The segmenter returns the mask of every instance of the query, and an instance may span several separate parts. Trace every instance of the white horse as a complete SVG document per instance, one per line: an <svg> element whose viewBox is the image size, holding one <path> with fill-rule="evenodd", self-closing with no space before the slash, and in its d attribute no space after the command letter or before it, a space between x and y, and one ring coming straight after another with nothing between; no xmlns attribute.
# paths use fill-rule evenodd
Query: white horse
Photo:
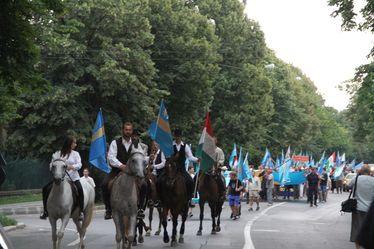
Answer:
<svg viewBox="0 0 374 249"><path fill-rule="evenodd" d="M59 155L55 153L52 158L52 165L51 169L53 176L53 186L47 202L47 210L49 215L49 219L52 229L52 233L53 249L60 249L61 241L64 235L64 231L71 217L76 225L80 241L78 249L82 249L85 247L84 242L84 238L87 228L91 221L93 213L95 197L95 191L93 186L86 181L81 180L84 196L84 211L83 209L84 217L82 224L79 220L79 207L74 208L73 192L72 191L71 184L65 178L67 166L64 159L62 159ZM57 231L56 225L58 219L61 219L61 226L58 232Z"/></svg>
<svg viewBox="0 0 374 249"><path fill-rule="evenodd" d="M113 218L116 228L116 235L117 249L120 249L122 241L122 248L125 249L127 244L127 248L131 248L132 243L135 237L135 231L137 223L138 201L138 187L137 183L139 178L144 178L144 171L146 164L146 160L143 151L140 147L140 145L134 145L133 143L131 155L126 165L127 165L126 169L117 176L113 183L111 194L111 204L113 212Z"/></svg>

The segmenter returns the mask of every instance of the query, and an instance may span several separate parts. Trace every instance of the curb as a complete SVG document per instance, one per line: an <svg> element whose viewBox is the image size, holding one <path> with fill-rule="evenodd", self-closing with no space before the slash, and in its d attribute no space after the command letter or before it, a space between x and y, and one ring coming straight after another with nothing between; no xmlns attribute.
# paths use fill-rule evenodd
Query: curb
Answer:
<svg viewBox="0 0 374 249"><path fill-rule="evenodd" d="M13 231L18 229L22 229L26 227L27 226L23 223L17 223L17 225L12 226L8 226L4 227L4 231L7 232Z"/></svg>
<svg viewBox="0 0 374 249"><path fill-rule="evenodd" d="M21 215L34 214L38 214L42 213L43 209L43 207L41 206L31 206L27 207L18 207L12 208L8 207L4 208L0 208L0 214L11 216L14 215ZM96 207L95 205L95 210L104 210L106 206L102 205L97 205Z"/></svg>

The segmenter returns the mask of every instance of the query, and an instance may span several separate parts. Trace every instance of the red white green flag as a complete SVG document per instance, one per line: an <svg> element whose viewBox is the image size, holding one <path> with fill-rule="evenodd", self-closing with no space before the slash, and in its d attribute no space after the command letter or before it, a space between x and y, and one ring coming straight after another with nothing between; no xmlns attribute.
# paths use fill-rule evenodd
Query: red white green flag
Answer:
<svg viewBox="0 0 374 249"><path fill-rule="evenodd" d="M213 167L215 160L215 153L216 147L212 129L211 125L209 111L206 115L205 123L203 131L199 141L199 144L197 150L197 155L200 160L200 168L204 173L208 170Z"/></svg>

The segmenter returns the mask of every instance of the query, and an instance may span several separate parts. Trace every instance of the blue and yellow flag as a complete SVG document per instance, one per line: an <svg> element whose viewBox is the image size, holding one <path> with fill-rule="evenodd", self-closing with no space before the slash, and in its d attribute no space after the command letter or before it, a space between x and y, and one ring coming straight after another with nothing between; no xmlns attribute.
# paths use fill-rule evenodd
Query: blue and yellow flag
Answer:
<svg viewBox="0 0 374 249"><path fill-rule="evenodd" d="M170 158L172 156L173 152L173 145L171 132L169 122L169 118L163 100L161 100L159 114L156 122L152 122L148 131L151 138L159 144L160 148L160 149L164 154L166 158Z"/></svg>
<svg viewBox="0 0 374 249"><path fill-rule="evenodd" d="M89 163L90 163L99 169L107 173L109 173L111 170L107 163L106 156L106 140L104 128L104 122L101 110L100 110L97 116L96 122L94 127L92 131L92 137L89 156Z"/></svg>

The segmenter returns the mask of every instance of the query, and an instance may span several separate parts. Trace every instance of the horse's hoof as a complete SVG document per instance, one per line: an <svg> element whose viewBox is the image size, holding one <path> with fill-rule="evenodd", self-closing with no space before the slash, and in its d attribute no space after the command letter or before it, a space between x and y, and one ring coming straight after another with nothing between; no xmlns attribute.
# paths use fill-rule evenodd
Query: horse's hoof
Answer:
<svg viewBox="0 0 374 249"><path fill-rule="evenodd" d="M183 244L184 242L184 238L179 238L179 243Z"/></svg>
<svg viewBox="0 0 374 249"><path fill-rule="evenodd" d="M143 236L139 236L138 241L139 243L143 243L144 241L144 240Z"/></svg>
<svg viewBox="0 0 374 249"><path fill-rule="evenodd" d="M171 243L171 247L176 247L177 246L177 242L176 241L172 241Z"/></svg>
<svg viewBox="0 0 374 249"><path fill-rule="evenodd" d="M215 230L217 231L215 232L220 232L221 230L220 226L217 226Z"/></svg>
<svg viewBox="0 0 374 249"><path fill-rule="evenodd" d="M203 235L202 234L202 231L200 230L199 229L196 235L199 236Z"/></svg>
<svg viewBox="0 0 374 249"><path fill-rule="evenodd" d="M216 234L216 230L212 229L211 234Z"/></svg>
<svg viewBox="0 0 374 249"><path fill-rule="evenodd" d="M164 236L163 241L165 242L163 243L168 243L170 241L169 236Z"/></svg>
<svg viewBox="0 0 374 249"><path fill-rule="evenodd" d="M148 230L145 235L145 236L149 237L151 235L151 231L149 230Z"/></svg>
<svg viewBox="0 0 374 249"><path fill-rule="evenodd" d="M156 231L155 234L156 235L160 235L160 231Z"/></svg>

